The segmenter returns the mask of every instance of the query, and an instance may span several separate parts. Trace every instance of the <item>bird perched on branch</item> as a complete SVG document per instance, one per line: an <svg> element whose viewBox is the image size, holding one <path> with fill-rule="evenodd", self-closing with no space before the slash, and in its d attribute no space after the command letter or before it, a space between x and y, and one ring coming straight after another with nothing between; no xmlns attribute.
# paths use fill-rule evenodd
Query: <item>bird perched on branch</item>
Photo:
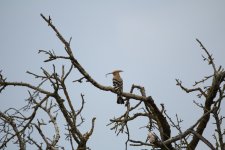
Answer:
<svg viewBox="0 0 225 150"><path fill-rule="evenodd" d="M110 73L106 74L106 76L110 74L113 74L113 85L115 90L117 94L117 103L120 104L124 104L124 98L123 100L121 93L122 95L123 89L123 82L122 78L121 78L119 73L124 71L120 70L116 70Z"/></svg>
<svg viewBox="0 0 225 150"><path fill-rule="evenodd" d="M153 132L149 132L148 135L147 140L149 140L149 143L153 144L158 141L158 139L157 135Z"/></svg>

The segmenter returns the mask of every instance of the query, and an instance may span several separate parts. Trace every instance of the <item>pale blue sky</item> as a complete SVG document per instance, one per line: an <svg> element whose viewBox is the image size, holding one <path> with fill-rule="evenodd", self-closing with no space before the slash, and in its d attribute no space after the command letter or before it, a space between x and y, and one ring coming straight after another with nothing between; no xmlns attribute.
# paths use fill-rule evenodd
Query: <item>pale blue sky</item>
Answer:
<svg viewBox="0 0 225 150"><path fill-rule="evenodd" d="M205 46L214 55L216 64L225 66L225 62L224 58L225 54L225 1L221 0L214 1L208 0L196 0L182 1L174 0L170 1L154 0L115 0L111 1L107 0L66 1L52 0L47 1L41 0L37 2L26 0L22 1L2 0L0 4L0 68L7 77L8 80L22 81L31 82L37 84L34 79L25 73L28 70L37 73L41 73L40 67L52 68L50 64L44 64L43 61L46 57L43 55L36 55L39 49L53 50L58 54L62 55L65 54L63 46L52 31L42 19L39 14L51 15L53 22L66 39L72 38L71 46L75 56L91 75L100 83L106 85L111 85L111 77L105 78L105 74L115 69L121 69L125 71L122 75L124 82L124 90L129 91L132 84L143 85L146 89L147 95L151 95L155 100L156 104L164 103L168 113L174 117L177 112L184 121L183 130L189 126L198 118L201 112L193 103L193 99L197 100L195 94L191 95L187 95L176 86L175 78L181 79L185 85L190 87L194 82L211 73L212 69L203 62L201 57L202 51L195 39L199 38ZM108 149L124 149L124 136L116 137L112 131L106 125L112 117L117 116L124 111L124 107L116 105L116 96L110 93L101 91L88 84L78 85L68 84L74 100L78 99L81 92L85 94L86 106L83 114L87 121L86 123L88 128L90 127L90 118L97 116L96 128L92 137L88 144L93 150ZM0 108L1 112L11 105L19 106L23 103L26 90L14 90L10 88L0 95L1 104ZM144 122L136 122L136 130L134 130L132 135L142 140L146 138L146 131L137 129L145 125ZM211 136L214 129L210 127L206 135ZM72 78L73 80L81 76L76 72ZM129 150L138 149L130 146ZM65 66L70 64L64 62Z"/></svg>

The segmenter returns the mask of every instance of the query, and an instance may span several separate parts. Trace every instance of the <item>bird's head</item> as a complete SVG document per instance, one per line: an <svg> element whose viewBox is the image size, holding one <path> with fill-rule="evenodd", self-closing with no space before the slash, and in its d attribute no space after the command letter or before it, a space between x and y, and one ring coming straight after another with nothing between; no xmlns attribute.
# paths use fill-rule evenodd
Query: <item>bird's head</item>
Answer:
<svg viewBox="0 0 225 150"><path fill-rule="evenodd" d="M114 76L120 73L120 72L124 72L121 70L114 70L113 72L109 73L106 74L106 76L107 78L107 75L112 74L114 75L112 76Z"/></svg>

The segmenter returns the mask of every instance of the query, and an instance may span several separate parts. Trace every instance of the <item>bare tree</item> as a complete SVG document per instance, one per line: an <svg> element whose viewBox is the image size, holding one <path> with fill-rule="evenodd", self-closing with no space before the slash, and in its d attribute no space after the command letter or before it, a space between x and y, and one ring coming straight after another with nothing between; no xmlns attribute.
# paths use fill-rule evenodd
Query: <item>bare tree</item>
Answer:
<svg viewBox="0 0 225 150"><path fill-rule="evenodd" d="M44 62L48 62L60 59L71 62L69 70L63 65L59 72L53 64L52 71L48 71L43 68L41 75L30 72L27 73L42 81L37 87L29 83L19 82L11 82L6 79L1 70L0 75L0 93L9 86L25 87L29 89L29 96L26 101L27 103L22 109L10 108L4 111L0 111L0 149L5 149L8 143L12 142L18 145L21 150L26 149L28 145L34 146L40 149L66 149L62 146L58 144L62 136L57 118L58 115L62 115L66 122L65 129L66 140L69 141L71 149L82 150L89 149L87 143L94 130L95 122L95 118L92 119L92 124L88 132L82 133L79 127L85 122L81 114L84 107L84 96L82 93L80 99L81 107L76 109L73 105L70 94L65 83L66 80L73 70L78 70L82 77L72 82L81 82L85 79L96 88L103 91L108 91L117 94L116 89L110 86L102 85L92 78L74 56L70 44L72 38L68 41L64 38L53 24L50 15L47 19L42 13L41 16L48 25L55 33L64 46L67 56L58 56L53 51L39 50L39 53L45 53L48 57ZM127 139L125 142L126 150L128 149L128 145L133 146L146 146L147 149L158 149L167 150L180 149L195 150L200 140L204 143L211 149L218 149L225 150L225 143L223 139L225 134L225 130L222 124L225 116L221 114L221 108L225 95L225 72L222 66L217 66L212 56L199 40L197 39L204 53L203 58L213 69L212 74L204 77L203 79L194 83L192 88L188 88L183 85L181 80L176 78L177 86L187 93L197 92L197 96L204 99L204 103L195 103L202 110L202 114L194 124L190 125L187 129L183 130L181 127L182 120L176 114L176 120L174 120L168 115L164 104L157 106L151 96L147 96L143 86L136 85L132 85L130 92L122 92L121 95L125 100L126 111L118 117L110 119L110 123L108 124L117 135L122 134L127 134ZM129 123L139 118L144 118L148 122L145 127L148 131L144 140L135 139L131 136ZM214 134L215 144L210 142L203 134L211 116L216 129ZM54 128L54 135L48 135L43 128L51 126ZM37 117L41 110L48 116L48 119ZM179 134L171 136L171 128L175 128ZM51 85L52 91L45 90L43 84ZM138 89L141 94L133 94L134 89ZM211 84L205 85L206 80L211 80ZM38 133L39 138L34 138L34 133ZM27 115L25 112L29 111L31 115Z"/></svg>

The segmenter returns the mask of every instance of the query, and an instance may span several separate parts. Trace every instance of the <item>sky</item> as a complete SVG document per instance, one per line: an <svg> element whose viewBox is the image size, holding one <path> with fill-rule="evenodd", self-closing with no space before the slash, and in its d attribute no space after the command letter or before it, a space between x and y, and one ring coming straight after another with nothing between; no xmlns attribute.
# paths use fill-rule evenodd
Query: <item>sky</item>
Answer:
<svg viewBox="0 0 225 150"><path fill-rule="evenodd" d="M104 85L112 85L110 76L106 78L105 74L115 69L119 69L123 70L122 77L124 81L124 91L128 92L133 84L144 86L148 95L152 96L158 106L162 103L164 103L168 113L173 119L177 113L184 121L182 125L184 130L193 124L203 112L193 103L193 99L199 102L204 102L196 97L196 93L192 94L187 94L177 87L175 80L177 78L182 80L184 85L191 87L195 81L201 80L205 75L211 75L212 69L202 58L203 52L196 40L197 37L200 40L213 56L217 65L225 66L225 62L224 58L225 54L225 1L221 0L214 1L208 0L196 0L182 1L174 0L170 1L156 0L116 0L112 1L106 0L80 0L68 1L50 0L46 1L42 0L34 2L26 0L21 1L3 0L0 3L0 69L7 78L8 81L22 81L32 83L37 85L39 82L25 72L28 71L41 74L41 67L51 70L51 63L43 63L47 56L38 54L38 50L42 49L49 50L54 50L56 54L65 55L65 51L63 46L52 31L43 20L40 16L40 12L46 16L50 15L54 24L59 30L64 37L68 40L72 37L71 45L74 55L87 71L95 80ZM72 84L68 82L68 86L71 96L74 100L74 105L79 106L80 93L85 94L85 107L83 115L86 119L84 131L90 127L92 117L97 117L95 129L93 135L87 145L95 150L100 149L125 149L124 143L126 139L124 135L117 136L105 125L109 123L109 119L120 115L125 111L125 107L116 105L116 96L112 93L101 91L87 83L81 84ZM1 103L0 110L3 111L10 107L21 107L24 103L24 99L27 95L26 89L7 88L0 96ZM132 131L132 136L141 140L145 139L147 134L145 130L140 130L139 127L144 126L146 123L141 121L134 123L135 130ZM207 132L204 134L210 138L214 130L209 123ZM82 76L75 70L70 80L75 80ZM64 64L67 68L71 67L67 61L60 61L55 64L60 65ZM129 150L136 150L136 147L129 147ZM197 148L201 149L205 147L201 145ZM211 139L211 143L215 142Z"/></svg>

